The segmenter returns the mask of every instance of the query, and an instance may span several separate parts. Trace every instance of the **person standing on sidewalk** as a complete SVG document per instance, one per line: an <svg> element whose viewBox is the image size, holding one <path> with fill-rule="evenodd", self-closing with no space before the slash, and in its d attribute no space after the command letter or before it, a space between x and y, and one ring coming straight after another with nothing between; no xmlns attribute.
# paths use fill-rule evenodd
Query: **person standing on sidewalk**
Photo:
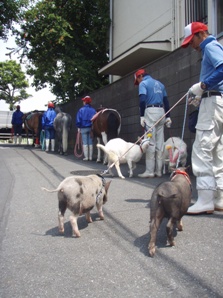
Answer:
<svg viewBox="0 0 223 298"><path fill-rule="evenodd" d="M14 144L17 144L17 139L19 136L19 144L21 144L22 140L22 131L23 115L24 115L22 111L21 113L20 106L21 105L17 105L16 110L16 112L15 110L12 116L12 119L11 124L13 125L14 135Z"/></svg>
<svg viewBox="0 0 223 298"><path fill-rule="evenodd" d="M83 107L81 107L77 113L76 118L76 125L78 129L81 133L83 146L84 158L82 159L86 161L88 160L92 160L93 156L93 146L92 127L92 123L91 118L96 114L96 110L91 106L92 100L90 96L84 96L86 97L82 98L83 103Z"/></svg>
<svg viewBox="0 0 223 298"><path fill-rule="evenodd" d="M192 150L192 166L193 172L196 177L196 186L198 193L198 198L195 204L189 207L187 214L213 213L214 210L223 211L223 46L208 32L208 28L205 24L198 22L193 22L185 27L185 36L181 46L185 49L189 45L197 51L202 53L202 58L199 82L195 84L189 89L188 94L189 99L188 103L197 106L200 104L199 109L198 119L196 127L196 135Z"/></svg>
<svg viewBox="0 0 223 298"><path fill-rule="evenodd" d="M146 169L144 173L138 175L138 177L145 178L153 178L156 174L157 178L162 176L163 157L164 137L164 124L166 124L166 127L170 128L172 123L169 112L155 127L154 125L169 109L169 103L166 90L163 84L159 81L154 79L149 75L148 75L144 69L139 69L134 76L134 84L139 86L140 112L140 123L143 128L147 131L152 127L154 128L150 131L152 135L151 140L154 146L149 146L146 152Z"/></svg>
<svg viewBox="0 0 223 298"><path fill-rule="evenodd" d="M46 148L45 151L47 152L49 151L49 147L51 144L51 151L54 152L55 150L55 130L53 125L56 114L54 104L51 102L49 102L47 111L44 112L42 119L42 128L45 132L45 144Z"/></svg>

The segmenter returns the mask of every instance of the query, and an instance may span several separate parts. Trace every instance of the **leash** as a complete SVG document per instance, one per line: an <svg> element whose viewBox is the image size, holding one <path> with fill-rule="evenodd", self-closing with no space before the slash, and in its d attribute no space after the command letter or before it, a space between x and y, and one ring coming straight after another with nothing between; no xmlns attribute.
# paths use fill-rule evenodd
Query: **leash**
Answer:
<svg viewBox="0 0 223 298"><path fill-rule="evenodd" d="M101 173L101 175L108 173L109 169L113 167L114 166L116 162L122 158L125 154L131 150L133 146L134 146L146 136L150 139L149 133L151 133L153 129L167 114L171 111L187 96L188 99L188 92L182 96L166 113L151 126L143 135L139 138L138 139L129 149L118 158L119 159L111 164L106 170ZM186 109L185 110L186 112ZM186 116L186 113L185 114Z"/></svg>
<svg viewBox="0 0 223 298"><path fill-rule="evenodd" d="M186 103L184 113L183 127L182 129L181 142L179 148L179 153L176 165L176 168L178 168L180 160L180 157L182 153L181 146L182 148L183 141L185 130L186 120L188 105L188 92L184 95L186 95Z"/></svg>
<svg viewBox="0 0 223 298"><path fill-rule="evenodd" d="M105 186L106 182L105 178L101 175L99 174L95 174L102 179L102 186L96 197L96 202L98 203L100 197L102 193L102 191Z"/></svg>
<svg viewBox="0 0 223 298"><path fill-rule="evenodd" d="M80 131L78 131L77 134L76 140L74 148L74 155L79 158L82 157L83 153L83 150L82 139ZM81 153L78 153L79 152Z"/></svg>

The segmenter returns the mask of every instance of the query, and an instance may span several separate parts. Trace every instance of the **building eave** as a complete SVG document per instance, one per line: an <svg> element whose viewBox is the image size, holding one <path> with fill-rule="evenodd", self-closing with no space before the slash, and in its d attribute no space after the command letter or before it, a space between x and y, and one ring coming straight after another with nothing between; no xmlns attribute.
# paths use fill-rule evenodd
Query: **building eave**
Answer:
<svg viewBox="0 0 223 298"><path fill-rule="evenodd" d="M161 57L167 54L171 51L171 43L168 41L160 41L156 42L146 42L140 43L136 45L124 53L120 55L111 61L105 66L99 70L99 74L108 75L112 75L123 76Z"/></svg>

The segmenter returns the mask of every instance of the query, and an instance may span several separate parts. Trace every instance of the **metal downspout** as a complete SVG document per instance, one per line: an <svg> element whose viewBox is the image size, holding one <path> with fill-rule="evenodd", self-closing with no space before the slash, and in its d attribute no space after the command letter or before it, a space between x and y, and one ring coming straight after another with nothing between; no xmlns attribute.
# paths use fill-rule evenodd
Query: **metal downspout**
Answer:
<svg viewBox="0 0 223 298"><path fill-rule="evenodd" d="M113 59L113 0L110 0L110 20L111 20L109 36L109 61L112 61ZM109 75L109 83L112 83L113 81L113 75Z"/></svg>

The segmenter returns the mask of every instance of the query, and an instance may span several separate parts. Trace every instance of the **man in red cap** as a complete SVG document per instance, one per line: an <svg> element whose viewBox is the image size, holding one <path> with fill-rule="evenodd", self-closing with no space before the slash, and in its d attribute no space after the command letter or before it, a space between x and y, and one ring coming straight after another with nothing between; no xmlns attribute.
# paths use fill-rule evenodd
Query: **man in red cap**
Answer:
<svg viewBox="0 0 223 298"><path fill-rule="evenodd" d="M45 143L46 147L45 151L48 152L49 150L50 145L51 147L51 152L52 150L54 153L55 148L55 130L53 125L56 114L55 107L53 103L54 102L49 102L47 111L44 112L42 119L42 127L44 131L45 129Z"/></svg>
<svg viewBox="0 0 223 298"><path fill-rule="evenodd" d="M80 108L76 116L76 125L81 133L82 139L84 156L83 160L87 161L88 160L92 160L93 156L93 141L91 133L92 122L91 119L96 113L96 111L91 105L92 100L90 96L84 96L86 97L82 98L83 103L83 107Z"/></svg>
<svg viewBox="0 0 223 298"><path fill-rule="evenodd" d="M144 69L139 69L135 74L134 78L135 78L134 84L139 86L140 112L140 122L142 127L147 131L152 127L151 135L152 133L151 139L154 146L149 147L146 152L146 169L144 173L138 175L139 177L146 178L151 178L155 176L160 177L162 176L162 172L163 158L162 160L164 141L164 123L169 129L172 122L170 118L170 113L167 113L169 110L169 104L166 90L163 84L157 80L148 75ZM163 119L154 126L155 123L161 118ZM162 118L166 112L167 114L166 117Z"/></svg>
<svg viewBox="0 0 223 298"><path fill-rule="evenodd" d="M198 198L195 204L188 209L188 214L213 213L214 210L223 211L223 97L223 46L217 41L215 37L209 34L207 25L199 22L193 22L185 27L185 37L182 44L183 49L189 45L194 49L202 53L202 57L200 77L200 82L195 84L189 89L188 94L189 98L188 103L199 107L198 121L196 127L196 135L192 151L192 164L193 172L196 177L196 186L198 193Z"/></svg>

